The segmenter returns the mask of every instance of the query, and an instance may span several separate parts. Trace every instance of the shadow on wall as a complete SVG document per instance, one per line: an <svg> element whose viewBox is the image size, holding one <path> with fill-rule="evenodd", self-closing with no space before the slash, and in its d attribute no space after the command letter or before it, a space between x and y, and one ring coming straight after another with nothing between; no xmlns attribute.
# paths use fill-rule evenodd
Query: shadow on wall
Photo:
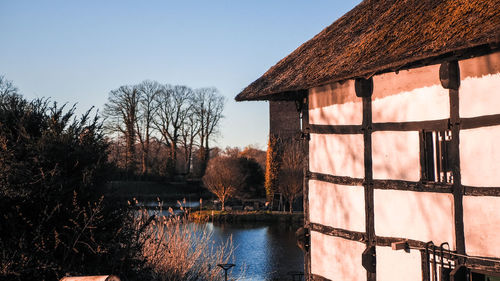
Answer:
<svg viewBox="0 0 500 281"><path fill-rule="evenodd" d="M362 134L350 135L333 135L311 134L311 140L309 145L310 161L310 171L315 172L340 176L346 176L356 178L364 178L364 151L363 136Z"/></svg>
<svg viewBox="0 0 500 281"><path fill-rule="evenodd" d="M364 188L361 186L347 186L312 180L309 185L310 194L309 198L310 210L310 218L312 222L343 229L351 230L361 232L365 232L365 219Z"/></svg>
<svg viewBox="0 0 500 281"><path fill-rule="evenodd" d="M328 85L311 89L309 96L309 119L310 123L326 125L360 125L362 122L362 100L355 95L354 88L354 80L350 80L343 83L335 83Z"/></svg>
<svg viewBox="0 0 500 281"><path fill-rule="evenodd" d="M364 243L349 240L338 237L325 235L315 232L311 232L311 264L312 272L333 280L366 281L366 270L361 266L362 262L361 259L362 253L366 247Z"/></svg>

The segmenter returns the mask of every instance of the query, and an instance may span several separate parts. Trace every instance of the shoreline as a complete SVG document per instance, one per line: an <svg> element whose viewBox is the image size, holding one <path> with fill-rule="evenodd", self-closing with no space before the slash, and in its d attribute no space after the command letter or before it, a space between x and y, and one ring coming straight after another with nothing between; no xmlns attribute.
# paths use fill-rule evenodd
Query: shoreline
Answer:
<svg viewBox="0 0 500 281"><path fill-rule="evenodd" d="M196 210L198 211L193 211L188 214L188 219L197 222L204 222L208 221L236 223L243 222L273 222L280 223L303 224L304 220L304 216L302 212L288 213L273 211L237 211L203 210Z"/></svg>

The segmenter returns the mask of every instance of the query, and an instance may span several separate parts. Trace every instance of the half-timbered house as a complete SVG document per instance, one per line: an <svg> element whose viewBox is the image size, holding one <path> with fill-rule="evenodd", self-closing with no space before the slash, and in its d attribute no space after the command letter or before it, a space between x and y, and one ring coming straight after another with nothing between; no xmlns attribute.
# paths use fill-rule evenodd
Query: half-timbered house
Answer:
<svg viewBox="0 0 500 281"><path fill-rule="evenodd" d="M499 280L500 262L500 0L366 0L279 62L237 96L236 100L292 100L302 104L302 127L307 158L304 185L305 226L309 234L305 271L310 280Z"/></svg>

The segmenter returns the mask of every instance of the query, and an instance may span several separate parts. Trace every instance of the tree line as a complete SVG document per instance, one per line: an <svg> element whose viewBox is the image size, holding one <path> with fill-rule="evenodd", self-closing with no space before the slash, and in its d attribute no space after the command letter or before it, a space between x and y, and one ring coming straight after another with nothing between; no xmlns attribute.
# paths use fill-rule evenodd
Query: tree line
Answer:
<svg viewBox="0 0 500 281"><path fill-rule="evenodd" d="M180 85L161 84L155 81L146 80L138 84L122 86L110 92L107 102L104 107L105 129L113 140L114 151L112 157L119 167L125 170L126 175L146 175L155 174L169 177L181 173L187 175L194 174L199 177L203 175L209 159L210 146L217 133L223 114L225 99L216 88L212 87L195 89Z"/></svg>

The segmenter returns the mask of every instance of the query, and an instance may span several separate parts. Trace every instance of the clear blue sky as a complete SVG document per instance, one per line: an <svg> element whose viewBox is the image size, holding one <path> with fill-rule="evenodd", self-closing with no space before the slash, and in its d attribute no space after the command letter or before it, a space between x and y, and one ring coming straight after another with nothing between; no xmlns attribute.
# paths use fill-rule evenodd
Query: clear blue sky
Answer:
<svg viewBox="0 0 500 281"><path fill-rule="evenodd" d="M102 108L107 99L109 91L122 85L138 83L146 79L156 80L162 83L181 84L195 88L207 86L216 86L227 99L220 135L216 144L222 147L256 144L265 149L269 126L267 102L235 102L233 97L277 62L359 3L359 0L334 1L330 0L291 0L159 1L16 1L0 0L0 74L13 81L27 98L40 97L49 97L59 102L78 103L79 110L83 111L92 106Z"/></svg>

